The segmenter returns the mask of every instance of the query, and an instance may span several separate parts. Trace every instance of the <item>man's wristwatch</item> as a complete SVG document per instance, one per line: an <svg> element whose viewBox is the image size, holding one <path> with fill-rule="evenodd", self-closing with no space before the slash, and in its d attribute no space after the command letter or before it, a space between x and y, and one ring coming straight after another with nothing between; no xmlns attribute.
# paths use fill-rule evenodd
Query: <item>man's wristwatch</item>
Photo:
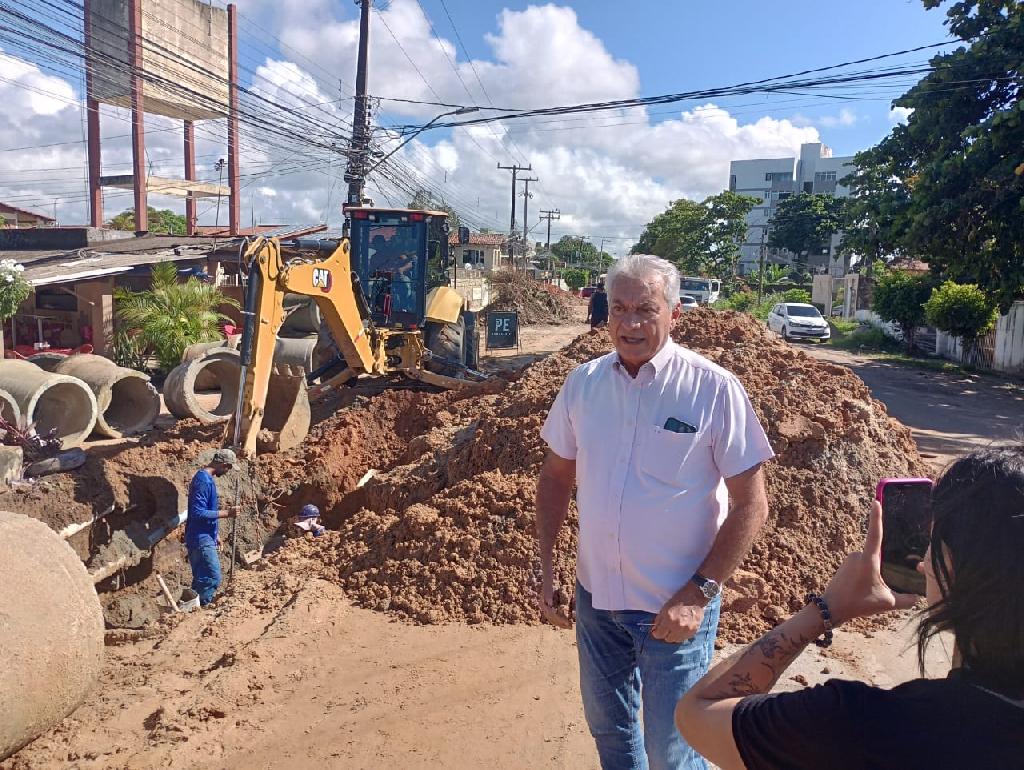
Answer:
<svg viewBox="0 0 1024 770"><path fill-rule="evenodd" d="M714 580L703 576L696 572L690 580L697 585L702 593L709 601L720 595L722 589L720 584Z"/></svg>

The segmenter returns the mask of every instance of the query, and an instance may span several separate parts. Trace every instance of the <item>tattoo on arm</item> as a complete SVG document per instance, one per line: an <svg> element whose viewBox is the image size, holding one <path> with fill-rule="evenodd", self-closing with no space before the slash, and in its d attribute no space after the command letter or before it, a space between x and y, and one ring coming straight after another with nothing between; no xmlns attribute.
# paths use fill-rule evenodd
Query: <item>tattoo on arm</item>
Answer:
<svg viewBox="0 0 1024 770"><path fill-rule="evenodd" d="M772 631L723 664L723 674L729 674L721 680L710 683L709 692L700 696L714 701L768 692L776 683L782 674L812 639L799 634L787 634L781 627Z"/></svg>

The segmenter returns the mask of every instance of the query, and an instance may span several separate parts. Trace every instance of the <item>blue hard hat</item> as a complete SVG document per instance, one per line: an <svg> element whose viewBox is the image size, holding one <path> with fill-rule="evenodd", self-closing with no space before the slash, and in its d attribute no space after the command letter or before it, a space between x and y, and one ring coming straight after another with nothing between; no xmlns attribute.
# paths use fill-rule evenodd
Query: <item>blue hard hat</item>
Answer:
<svg viewBox="0 0 1024 770"><path fill-rule="evenodd" d="M304 505L299 514L300 519L316 518L320 516L320 512L316 505L310 504Z"/></svg>

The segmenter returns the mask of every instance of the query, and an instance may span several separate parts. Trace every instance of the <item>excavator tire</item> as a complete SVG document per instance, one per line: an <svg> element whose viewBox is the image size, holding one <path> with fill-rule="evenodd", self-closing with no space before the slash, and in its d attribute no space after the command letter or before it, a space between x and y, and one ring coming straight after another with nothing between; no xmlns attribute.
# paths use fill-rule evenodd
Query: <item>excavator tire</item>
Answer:
<svg viewBox="0 0 1024 770"><path fill-rule="evenodd" d="M426 362L426 367L429 371L454 377L461 374L461 369L450 365L447 361L453 361L462 364L465 360L465 348L467 341L464 317L460 315L456 323L427 322L425 332L425 344L427 348L436 357Z"/></svg>

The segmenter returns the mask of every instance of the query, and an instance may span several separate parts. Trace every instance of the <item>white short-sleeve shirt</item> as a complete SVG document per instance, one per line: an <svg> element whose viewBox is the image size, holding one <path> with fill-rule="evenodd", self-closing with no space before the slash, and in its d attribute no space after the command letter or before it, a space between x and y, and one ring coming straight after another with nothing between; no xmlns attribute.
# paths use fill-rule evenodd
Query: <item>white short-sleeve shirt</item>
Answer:
<svg viewBox="0 0 1024 770"><path fill-rule="evenodd" d="M665 602L689 580L706 557L728 512L728 497L724 481L774 457L769 441L753 410L743 386L733 374L671 340L631 379L615 352L584 364L571 372L555 400L540 435L556 455L576 461L579 534L576 577L593 596L593 606L598 609L660 611Z"/></svg>

